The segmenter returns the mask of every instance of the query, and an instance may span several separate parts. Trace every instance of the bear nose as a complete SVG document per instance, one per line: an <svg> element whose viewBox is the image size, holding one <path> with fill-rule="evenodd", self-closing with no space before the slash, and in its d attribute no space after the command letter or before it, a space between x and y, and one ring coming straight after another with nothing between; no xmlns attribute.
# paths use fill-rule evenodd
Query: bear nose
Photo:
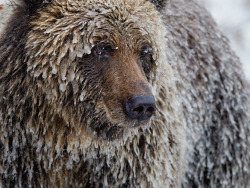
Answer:
<svg viewBox="0 0 250 188"><path fill-rule="evenodd" d="M125 102L125 114L130 118L134 119L138 119L139 121L146 120L150 119L150 118L154 113L156 109L155 101L153 97L151 96L134 96L133 98L128 101Z"/></svg>

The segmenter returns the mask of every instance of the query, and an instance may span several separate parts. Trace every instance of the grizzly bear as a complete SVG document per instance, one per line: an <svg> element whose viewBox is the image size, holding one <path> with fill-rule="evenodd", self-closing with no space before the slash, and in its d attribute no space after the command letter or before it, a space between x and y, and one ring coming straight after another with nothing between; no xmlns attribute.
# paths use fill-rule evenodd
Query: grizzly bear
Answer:
<svg viewBox="0 0 250 188"><path fill-rule="evenodd" d="M250 176L250 151L248 147L250 143L249 112L249 86L242 72L240 61L230 48L229 43L205 9L194 0L187 1L183 0L65 0L18 0L12 15L0 37L0 187L187 187L248 187Z"/></svg>

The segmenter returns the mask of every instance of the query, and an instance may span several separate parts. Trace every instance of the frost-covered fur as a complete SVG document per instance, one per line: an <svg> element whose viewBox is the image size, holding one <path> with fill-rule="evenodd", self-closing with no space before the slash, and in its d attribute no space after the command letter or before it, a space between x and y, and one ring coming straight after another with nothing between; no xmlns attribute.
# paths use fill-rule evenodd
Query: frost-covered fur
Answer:
<svg viewBox="0 0 250 188"><path fill-rule="evenodd" d="M166 32L159 15L152 4L146 1L122 0L112 0L108 1L94 0L84 1L62 0L46 5L31 18L22 11L35 12L24 5L17 12L1 42L0 84L1 90L0 104L1 122L0 168L1 177L0 182L5 187L23 186L40 187L38 186L75 187L131 187L135 186L150 187L179 187L181 174L185 164L183 151L185 139L184 133L185 125L182 121L181 107L176 99L175 77L171 67L166 60L165 36ZM143 41L152 44L154 63L154 68L160 68L157 72L147 75L157 103L157 111L154 118L140 128L129 127L131 122L112 117L109 112L109 107L105 106L104 98L111 93L104 89L102 74L86 60L86 56L91 53L91 49L100 41L114 43L122 49L124 44L134 51L138 42ZM119 41L122 34L131 44L124 41Z"/></svg>
<svg viewBox="0 0 250 188"><path fill-rule="evenodd" d="M180 81L177 85L178 89L178 93L182 103L187 126L187 132L188 140L191 151L188 155L189 159L189 164L187 174L187 182L183 187L247 187L250 180L250 147L249 96L249 86L245 79L239 60L230 48L228 40L221 32L208 13L199 5L194 1L171 0L162 10L163 20L167 30L167 53L170 57L172 66L175 70Z"/></svg>
<svg viewBox="0 0 250 188"><path fill-rule="evenodd" d="M244 78L239 61L229 47L228 43L206 11L194 1L174 0L169 1L121 0L64 0L42 3L42 1L24 0L16 10L5 33L1 35L0 53L0 187L110 187L181 187L181 182L183 187L246 187L250 178L249 123L248 86ZM126 37L133 44L130 49L138 43L133 38L145 39L152 45L154 64L151 72L146 75L157 104L157 112L146 125L139 127L125 127L131 123L118 118L114 119L110 118L103 96L104 90L101 77L89 67L84 66L84 58L104 35L111 38L118 32L117 28L128 33ZM157 9L150 2L155 4Z"/></svg>

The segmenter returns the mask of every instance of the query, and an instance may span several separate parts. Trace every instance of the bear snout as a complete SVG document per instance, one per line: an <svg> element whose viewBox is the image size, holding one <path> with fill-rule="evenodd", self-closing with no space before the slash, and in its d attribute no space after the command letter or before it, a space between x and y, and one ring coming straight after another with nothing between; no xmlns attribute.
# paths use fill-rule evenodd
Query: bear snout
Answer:
<svg viewBox="0 0 250 188"><path fill-rule="evenodd" d="M142 96L135 96L130 99L131 100L126 101L124 105L124 109L126 116L132 119L137 119L138 121L149 120L152 116L156 110L156 107L154 97L150 96L140 95Z"/></svg>

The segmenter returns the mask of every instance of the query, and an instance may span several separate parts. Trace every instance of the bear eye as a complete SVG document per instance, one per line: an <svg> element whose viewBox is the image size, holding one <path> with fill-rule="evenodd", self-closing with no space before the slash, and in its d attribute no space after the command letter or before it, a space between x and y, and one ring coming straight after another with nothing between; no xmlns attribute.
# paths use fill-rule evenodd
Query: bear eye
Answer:
<svg viewBox="0 0 250 188"><path fill-rule="evenodd" d="M149 78L149 74L152 69L153 65L153 59L152 54L153 56L152 52L153 50L151 46L147 44L146 44L142 46L139 52L139 54L141 62L142 67L147 78L148 80Z"/></svg>
<svg viewBox="0 0 250 188"><path fill-rule="evenodd" d="M152 48L148 45L143 45L141 49L140 48L140 52L139 56L140 54L140 59L143 60L146 58L146 59L151 57L152 55Z"/></svg>
<svg viewBox="0 0 250 188"><path fill-rule="evenodd" d="M102 46L97 46L93 48L91 53L92 53L93 56L99 60L105 59L109 57L110 57L110 56L114 50L113 49L111 45L100 45Z"/></svg>

